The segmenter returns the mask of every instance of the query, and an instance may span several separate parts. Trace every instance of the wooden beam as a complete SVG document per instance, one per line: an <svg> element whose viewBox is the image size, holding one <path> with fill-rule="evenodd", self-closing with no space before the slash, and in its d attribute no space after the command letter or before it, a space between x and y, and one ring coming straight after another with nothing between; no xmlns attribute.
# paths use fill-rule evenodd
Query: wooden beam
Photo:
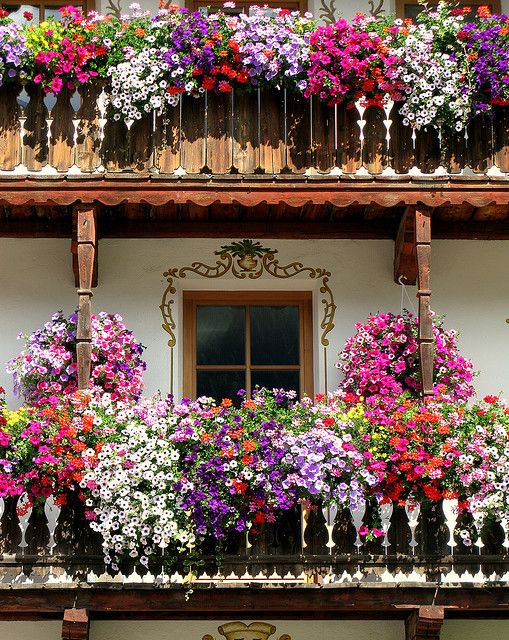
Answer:
<svg viewBox="0 0 509 640"><path fill-rule="evenodd" d="M64 614L62 628L62 640L89 640L89 620L88 611L85 609L79 609L74 608L70 609L65 609Z"/></svg>
<svg viewBox="0 0 509 640"><path fill-rule="evenodd" d="M429 605L427 606L421 606L418 610L413 612L407 619L405 624L406 636L406 640L440 640L440 634L444 619L444 607L440 606Z"/></svg>
<svg viewBox="0 0 509 640"><path fill-rule="evenodd" d="M33 619L62 619L65 609L85 609L93 613L94 618L126 619L223 619L336 619L340 618L359 619L407 619L411 612L420 610L423 602L435 603L446 610L448 618L474 617L496 619L509 619L509 587L496 585L488 587L441 587L437 592L436 583L423 583L417 587L387 584L326 585L310 585L303 587L292 586L283 588L272 585L255 585L238 587L217 584L194 584L192 597L182 586L171 585L166 588L152 588L145 584L142 588L125 585L120 589L113 586L85 588L18 588L14 584L8 589L2 589L0 613L0 620Z"/></svg>
<svg viewBox="0 0 509 640"><path fill-rule="evenodd" d="M400 278L405 285L415 285L417 278L416 246L415 237L415 209L407 207L402 215L395 243L394 266L394 279L397 284L401 284Z"/></svg>
<svg viewBox="0 0 509 640"><path fill-rule="evenodd" d="M77 236L78 224L78 212L76 207L73 212L72 219L71 245L72 265L74 275L75 285L76 289L80 287L79 280L78 249L78 240ZM96 234L96 238L93 269L91 288L96 288L98 284L98 235L97 233L98 217L96 212L95 216Z"/></svg>
<svg viewBox="0 0 509 640"><path fill-rule="evenodd" d="M77 245L78 287L79 304L78 308L77 341L78 389L82 390L88 389L91 367L91 342L92 338L91 317L91 305L93 274L97 242L96 206L76 206L75 211L77 223L76 241Z"/></svg>
<svg viewBox="0 0 509 640"><path fill-rule="evenodd" d="M431 210L422 207L414 210L414 226L418 289L417 294L419 305L419 331L418 336L422 390L424 396L433 396L434 337L431 310L431 284L430 279L431 257Z"/></svg>
<svg viewBox="0 0 509 640"><path fill-rule="evenodd" d="M326 204L338 207L353 205L373 205L388 207L407 205L431 207L461 205L469 204L474 207L509 204L509 183L502 181L494 181L487 178L475 182L443 179L427 181L405 177L401 180L383 182L375 179L362 182L345 178L318 180L300 176L264 176L260 179L255 179L251 176L243 176L241 180L227 180L226 176L212 177L200 175L198 179L189 176L179 179L172 177L155 179L136 175L119 173L115 178L80 179L41 179L9 177L0 176L0 204L26 206L50 204L70 206L79 203L101 203L107 206L114 206L129 202L158 206L170 203L183 204L191 202L201 206L208 206L214 203L231 204L252 207L264 203L275 205L282 203L290 207L300 208L308 204Z"/></svg>

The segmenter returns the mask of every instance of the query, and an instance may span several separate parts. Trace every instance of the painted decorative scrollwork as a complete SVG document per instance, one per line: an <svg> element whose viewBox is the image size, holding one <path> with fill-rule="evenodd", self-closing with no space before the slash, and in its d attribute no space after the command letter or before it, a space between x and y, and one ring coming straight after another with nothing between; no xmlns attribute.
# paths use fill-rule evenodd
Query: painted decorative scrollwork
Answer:
<svg viewBox="0 0 509 640"><path fill-rule="evenodd" d="M176 344L176 324L173 314L173 307L176 291L175 280L186 278L189 274L210 279L220 278L230 273L237 279L246 279L253 280L258 279L264 274L280 279L285 279L306 275L310 278L321 282L320 289L322 296L323 315L320 324L321 333L320 340L324 348L325 372L326 370L326 349L329 345L328 335L334 327L334 320L336 308L332 292L328 284L331 273L325 269L316 267L308 267L297 261L284 265L276 258L277 250L264 247L258 242L250 240L244 240L222 246L216 253L220 258L214 264L210 265L203 262L194 262L189 266L170 268L163 274L168 283L163 295L160 308L163 319L162 327L169 335L168 345L172 351ZM170 378L173 379L173 371Z"/></svg>

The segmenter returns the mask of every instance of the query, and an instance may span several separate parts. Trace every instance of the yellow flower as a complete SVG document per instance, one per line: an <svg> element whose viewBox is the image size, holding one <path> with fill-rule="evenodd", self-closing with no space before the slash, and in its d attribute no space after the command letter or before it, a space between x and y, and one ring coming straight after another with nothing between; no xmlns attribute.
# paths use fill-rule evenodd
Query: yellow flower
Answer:
<svg viewBox="0 0 509 640"><path fill-rule="evenodd" d="M25 408L21 408L16 411L11 411L6 409L3 411L3 415L7 422L5 426L7 430L15 426L18 422L26 417L27 412Z"/></svg>

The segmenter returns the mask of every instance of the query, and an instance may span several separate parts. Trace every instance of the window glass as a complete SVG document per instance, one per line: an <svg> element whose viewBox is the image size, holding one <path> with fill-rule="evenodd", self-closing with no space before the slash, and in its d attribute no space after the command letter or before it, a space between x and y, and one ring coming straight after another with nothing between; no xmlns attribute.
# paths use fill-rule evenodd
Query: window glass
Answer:
<svg viewBox="0 0 509 640"><path fill-rule="evenodd" d="M252 389L264 387L268 389L279 388L283 388L286 390L295 390L299 396L300 394L300 375L299 371L273 370L266 371L260 370L252 371L251 378Z"/></svg>
<svg viewBox="0 0 509 640"><path fill-rule="evenodd" d="M237 394L240 389L245 389L245 371L230 371L202 370L197 372L197 383L196 396L210 396L217 400L218 404L224 398L230 398L236 405L241 401Z"/></svg>
<svg viewBox="0 0 509 640"><path fill-rule="evenodd" d="M250 309L251 349L251 364L256 365L299 365L299 310L297 306L258 306L252 305Z"/></svg>
<svg viewBox="0 0 509 640"><path fill-rule="evenodd" d="M197 340L197 365L236 365L245 364L245 306L198 306L196 316Z"/></svg>

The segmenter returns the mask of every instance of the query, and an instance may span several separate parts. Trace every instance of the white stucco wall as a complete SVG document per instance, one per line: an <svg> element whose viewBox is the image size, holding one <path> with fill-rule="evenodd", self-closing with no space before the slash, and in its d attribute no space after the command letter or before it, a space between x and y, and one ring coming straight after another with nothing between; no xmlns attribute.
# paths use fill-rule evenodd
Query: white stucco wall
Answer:
<svg viewBox="0 0 509 640"><path fill-rule="evenodd" d="M224 640L217 631L217 627L227 621L195 621L191 622L163 621L91 621L90 640L174 640L202 640L203 635L210 634L217 640ZM289 634L293 640L370 640L375 637L379 640L404 640L404 622L398 621L268 621L275 625L277 629L271 640L276 640L283 634ZM495 620L445 620L440 640L506 640L509 636L509 621ZM61 636L61 623L56 621L42 622L0 622L0 639L5 640L58 640Z"/></svg>
<svg viewBox="0 0 509 640"><path fill-rule="evenodd" d="M472 358L481 375L475 380L479 394L504 392L509 395L509 325L504 321L509 315L509 275L508 244L503 242L457 241L434 241L432 273L433 307L438 315L447 314L446 326L461 331L460 345L465 356ZM215 250L232 239L188 239L130 240L101 240L99 248L99 284L93 299L94 309L118 312L147 348L145 355L148 365L146 376L147 393L169 390L169 353L166 334L162 329L159 307L165 284L162 274L169 267L185 266L196 260L215 264ZM278 250L281 264L298 260L307 266L324 267L331 272L330 284L337 306L334 331L329 335L328 365L329 389L339 380L334 366L338 352L347 337L353 333L354 322L365 319L370 312L400 310L401 287L393 283L392 268L394 244L390 241L319 240L296 241L276 239L264 241L264 245ZM76 301L68 239L0 239L0 385L10 392L12 386L2 364L18 352L21 344L15 340L19 331L30 332L42 325L55 310L73 311ZM183 285L187 289L203 289L314 290L315 392L323 389L323 363L318 328L322 310L318 283L308 278L277 280L268 276L248 283L227 277L217 280L187 277L179 283L175 308L177 324L176 375L176 395L180 394L182 348L179 332L182 324L180 299ZM408 288L408 294L415 305L415 289Z"/></svg>

